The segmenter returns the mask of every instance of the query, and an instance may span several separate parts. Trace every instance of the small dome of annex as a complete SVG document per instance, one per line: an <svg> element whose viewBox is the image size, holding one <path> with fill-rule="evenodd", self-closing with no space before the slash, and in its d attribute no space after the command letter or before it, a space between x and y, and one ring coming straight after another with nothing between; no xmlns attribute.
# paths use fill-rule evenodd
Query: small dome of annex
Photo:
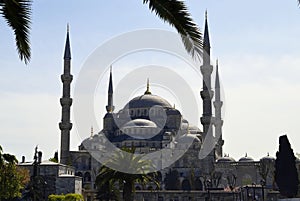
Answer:
<svg viewBox="0 0 300 201"><path fill-rule="evenodd" d="M240 158L238 162L254 162L254 159L251 157L247 156L247 152L245 156L245 157Z"/></svg>
<svg viewBox="0 0 300 201"><path fill-rule="evenodd" d="M275 161L275 158L270 156L268 152L267 156L264 157L259 160L263 162L266 161Z"/></svg>
<svg viewBox="0 0 300 201"><path fill-rule="evenodd" d="M229 155L226 156L225 154L225 156L218 159L217 160L216 162L219 163L225 163L232 162L236 162L234 158L230 157L229 156Z"/></svg>
<svg viewBox="0 0 300 201"><path fill-rule="evenodd" d="M180 137L176 140L178 143L186 144L188 143L199 142L200 144L201 140L195 135L191 134L186 134Z"/></svg>

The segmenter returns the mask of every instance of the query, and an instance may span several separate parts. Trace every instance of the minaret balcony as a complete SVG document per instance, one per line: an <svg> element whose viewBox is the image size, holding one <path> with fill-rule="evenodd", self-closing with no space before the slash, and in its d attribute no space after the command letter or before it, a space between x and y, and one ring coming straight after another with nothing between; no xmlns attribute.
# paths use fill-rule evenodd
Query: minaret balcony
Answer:
<svg viewBox="0 0 300 201"><path fill-rule="evenodd" d="M223 103L222 101L214 101L214 103L213 103L215 108L219 108L220 109L222 107Z"/></svg>
<svg viewBox="0 0 300 201"><path fill-rule="evenodd" d="M72 123L68 122L60 122L59 125L60 130L71 130L72 128Z"/></svg>
<svg viewBox="0 0 300 201"><path fill-rule="evenodd" d="M201 124L203 125L207 125L212 124L213 120L213 117L209 116L204 116L200 118Z"/></svg>
<svg viewBox="0 0 300 201"><path fill-rule="evenodd" d="M200 67L200 68L202 75L206 76L210 76L212 74L213 70L213 66L211 65L205 65L205 64Z"/></svg>
<svg viewBox="0 0 300 201"><path fill-rule="evenodd" d="M201 91L200 94L202 99L205 100L206 99L211 100L213 98L214 94L215 93L211 90L203 90L205 91Z"/></svg>
<svg viewBox="0 0 300 201"><path fill-rule="evenodd" d="M69 74L65 74L61 75L61 81L64 82L71 83L73 79L73 75Z"/></svg>
<svg viewBox="0 0 300 201"><path fill-rule="evenodd" d="M72 104L72 98L66 97L62 98L60 98L61 107L62 106L71 106Z"/></svg>

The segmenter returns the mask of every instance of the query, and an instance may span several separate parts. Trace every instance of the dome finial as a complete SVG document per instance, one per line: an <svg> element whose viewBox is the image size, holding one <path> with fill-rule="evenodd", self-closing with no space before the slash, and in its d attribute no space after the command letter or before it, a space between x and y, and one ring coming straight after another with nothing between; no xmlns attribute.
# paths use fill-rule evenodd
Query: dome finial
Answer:
<svg viewBox="0 0 300 201"><path fill-rule="evenodd" d="M147 94L151 94L150 90L149 89L149 78L147 78L147 88L144 94L146 95Z"/></svg>

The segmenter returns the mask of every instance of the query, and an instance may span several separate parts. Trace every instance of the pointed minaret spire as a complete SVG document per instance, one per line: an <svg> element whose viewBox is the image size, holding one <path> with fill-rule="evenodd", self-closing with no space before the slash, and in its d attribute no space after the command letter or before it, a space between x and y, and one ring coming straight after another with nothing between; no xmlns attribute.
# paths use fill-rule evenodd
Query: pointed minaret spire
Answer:
<svg viewBox="0 0 300 201"><path fill-rule="evenodd" d="M69 36L69 24L67 24L67 33L66 42L65 46L64 59L69 59L70 61L71 57L70 45Z"/></svg>
<svg viewBox="0 0 300 201"><path fill-rule="evenodd" d="M217 59L216 61L216 69L215 88L215 102L214 100L215 116L214 122L215 130L215 136L218 140L216 146L216 153L218 157L222 157L223 153L223 151L222 146L224 145L224 141L222 137L222 128L223 124L222 115L222 107L223 103L221 100L220 84L219 73L219 63Z"/></svg>
<svg viewBox="0 0 300 201"><path fill-rule="evenodd" d="M200 120L203 127L203 131L202 135L205 141L204 145L206 150L211 150L206 157L203 162L202 168L205 170L205 174L211 174L211 172L214 168L213 165L216 159L215 150L215 141L213 133L213 127L212 104L212 99L214 95L211 85L211 75L213 71L213 67L210 61L210 44L208 26L207 11L205 17L205 26L203 42L203 63L200 67L201 73L203 78L202 89L200 93L201 97L203 101L203 112L202 116Z"/></svg>
<svg viewBox="0 0 300 201"><path fill-rule="evenodd" d="M113 98L113 88L112 73L112 66L110 66L110 75L109 79L108 94L108 105L106 107L107 113L112 113L114 111Z"/></svg>
<svg viewBox="0 0 300 201"><path fill-rule="evenodd" d="M205 26L204 31L203 46L204 51L209 57L210 55L210 40L209 35L208 22L207 15L207 11L206 9L205 16Z"/></svg>
<svg viewBox="0 0 300 201"><path fill-rule="evenodd" d="M149 78L147 78L147 86L146 90L144 94L146 95L147 94L151 94L151 93L149 89Z"/></svg>
<svg viewBox="0 0 300 201"><path fill-rule="evenodd" d="M215 100L220 100L220 82L219 77L218 58L216 61L216 71L215 86Z"/></svg>
<svg viewBox="0 0 300 201"><path fill-rule="evenodd" d="M59 127L61 131L61 145L60 162L63 164L68 165L70 162L70 149L69 151L70 143L70 131L72 128L72 124L70 120L71 112L72 99L70 95L71 84L73 77L70 72L71 70L71 55L70 46L69 33L69 29L68 27L65 47L64 58L64 67L63 72L64 72L61 76L61 80L63 84L63 93L62 97L60 101L62 108L62 118L60 124L59 122Z"/></svg>

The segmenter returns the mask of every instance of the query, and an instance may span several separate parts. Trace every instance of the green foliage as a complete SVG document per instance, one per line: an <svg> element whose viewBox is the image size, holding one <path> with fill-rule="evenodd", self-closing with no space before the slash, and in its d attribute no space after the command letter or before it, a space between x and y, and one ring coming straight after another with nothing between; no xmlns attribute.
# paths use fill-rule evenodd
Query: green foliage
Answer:
<svg viewBox="0 0 300 201"><path fill-rule="evenodd" d="M30 48L29 35L30 26L31 8L31 0L1 0L0 3L0 14L6 21L9 27L11 27L14 33L15 37L16 44L20 59L24 61L26 65L29 62L31 54Z"/></svg>
<svg viewBox="0 0 300 201"><path fill-rule="evenodd" d="M152 182L157 186L160 186L156 178L156 173L149 174L149 170L153 169L151 161L147 161L142 159L142 155L134 155L135 148L122 148L123 152L116 152L110 160L104 165L100 168L100 172L96 179L96 185L98 186L98 190L103 192L102 188L106 188L110 191L107 193L112 193L117 194L117 192L112 188L114 184L118 183L121 188L123 188L123 201L133 201L133 195L135 190L134 185L136 183L144 184L148 184ZM128 172L133 172L134 169L137 174L133 174L125 172L117 171L111 167L124 167L124 170L128 170ZM125 152L131 153L127 155ZM97 196L101 196L100 192Z"/></svg>
<svg viewBox="0 0 300 201"><path fill-rule="evenodd" d="M201 55L202 45L202 39L201 34L196 24L193 20L184 2L185 1L173 0L143 0L143 3L149 5L149 9L153 12L164 21L175 27L178 33L181 35L185 48L193 57Z"/></svg>
<svg viewBox="0 0 300 201"><path fill-rule="evenodd" d="M54 194L48 196L48 201L65 201L65 195L52 195Z"/></svg>
<svg viewBox="0 0 300 201"><path fill-rule="evenodd" d="M67 194L65 197L65 201L83 201L83 196L79 194Z"/></svg>
<svg viewBox="0 0 300 201"><path fill-rule="evenodd" d="M295 162L296 159L294 155L293 150L286 135L284 135L279 137L279 150L276 154L275 169L275 179L276 183L279 188L280 194L285 197L291 198L296 196L298 189L299 180L298 179L298 175Z"/></svg>
<svg viewBox="0 0 300 201"><path fill-rule="evenodd" d="M58 163L58 154L57 150L54 154L54 157L49 159L49 161L56 163Z"/></svg>
<svg viewBox="0 0 300 201"><path fill-rule="evenodd" d="M82 201L84 200L82 195L78 194L74 194L70 193L71 194L61 195L53 195L53 194L48 196L48 201Z"/></svg>
<svg viewBox="0 0 300 201"><path fill-rule="evenodd" d="M15 156L13 155L7 154L3 154L3 150L1 146L0 147L0 200L11 199L22 196L21 195L21 191L24 187L28 181L29 175L28 171L24 171L26 170L17 167L17 161Z"/></svg>

